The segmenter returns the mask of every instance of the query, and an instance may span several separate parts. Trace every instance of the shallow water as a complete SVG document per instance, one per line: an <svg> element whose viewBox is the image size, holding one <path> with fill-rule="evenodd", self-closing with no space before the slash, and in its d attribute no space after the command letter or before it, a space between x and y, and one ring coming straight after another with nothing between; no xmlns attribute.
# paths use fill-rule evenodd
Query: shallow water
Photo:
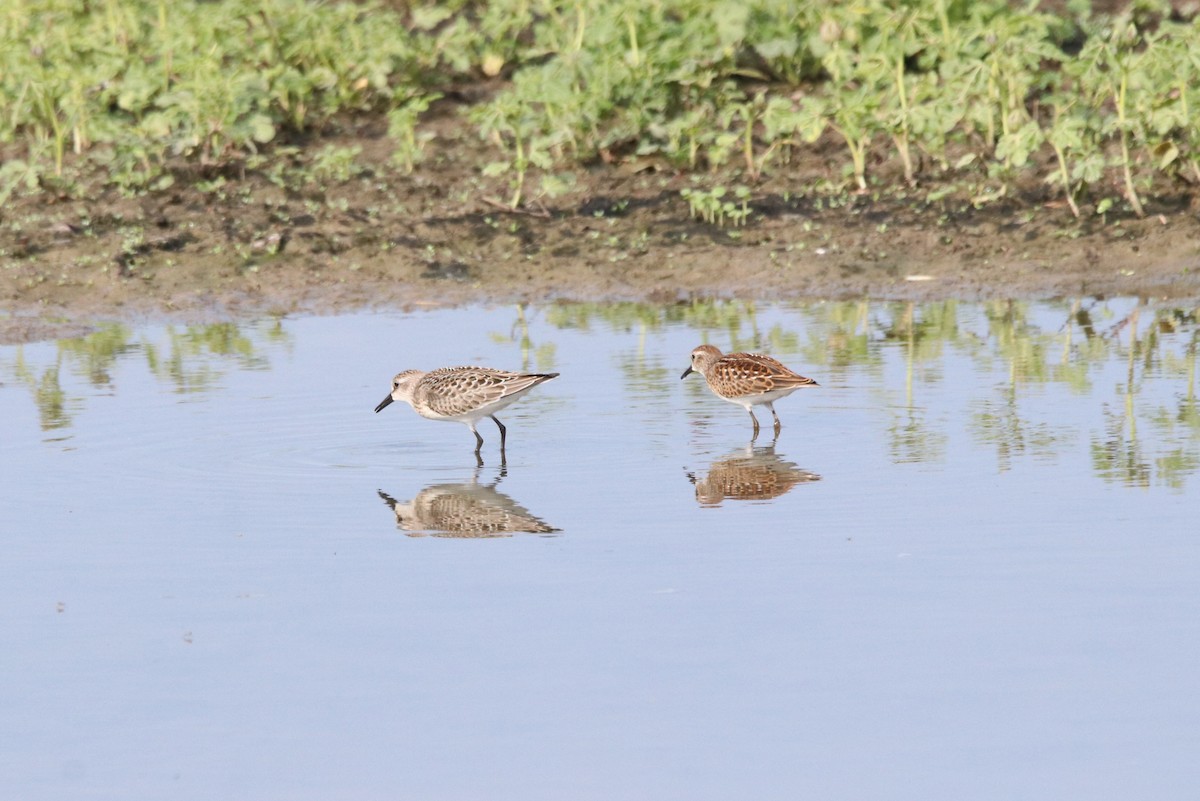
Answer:
<svg viewBox="0 0 1200 801"><path fill-rule="evenodd" d="M589 306L510 307L262 321L216 326L111 326L83 339L0 348L0 406L4 435L0 521L8 568L0 586L2 711L0 783L17 799L955 799L1188 797L1200 783L1200 702L1194 669L1200 656L1200 404L1196 401L1197 311L1121 300L1044 303ZM466 427L422 420L401 403L373 415L395 371L463 363L562 372L499 416L509 426L507 464L500 465L496 427L484 420L481 468ZM711 396L698 376L679 381L692 346L766 350L822 384L776 403L785 428L773 446L769 424L752 446L746 412Z"/></svg>

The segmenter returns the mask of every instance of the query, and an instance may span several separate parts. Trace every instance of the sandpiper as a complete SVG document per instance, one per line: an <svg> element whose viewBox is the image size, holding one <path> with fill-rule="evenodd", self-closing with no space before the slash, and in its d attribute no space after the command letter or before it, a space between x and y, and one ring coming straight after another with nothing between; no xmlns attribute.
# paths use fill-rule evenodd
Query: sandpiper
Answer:
<svg viewBox="0 0 1200 801"><path fill-rule="evenodd" d="M691 352L691 365L683 372L681 379L694 372L702 374L712 392L722 399L743 406L749 413L753 423L753 438L758 436L760 427L752 409L756 405L766 405L773 415L775 436L779 435L781 424L772 403L802 387L819 386L815 380L797 374L772 357L753 353L738 353L724 354L713 345L700 345Z"/></svg>
<svg viewBox="0 0 1200 801"><path fill-rule="evenodd" d="M518 373L483 367L468 366L436 369L432 371L408 370L397 374L392 381L392 390L375 409L376 414L394 401L405 401L420 415L429 419L460 422L468 426L477 438L476 456L483 445L483 438L476 429L475 422L489 416L499 428L501 440L501 455L505 451L506 428L495 416L496 412L508 406L534 386L557 377L559 373Z"/></svg>

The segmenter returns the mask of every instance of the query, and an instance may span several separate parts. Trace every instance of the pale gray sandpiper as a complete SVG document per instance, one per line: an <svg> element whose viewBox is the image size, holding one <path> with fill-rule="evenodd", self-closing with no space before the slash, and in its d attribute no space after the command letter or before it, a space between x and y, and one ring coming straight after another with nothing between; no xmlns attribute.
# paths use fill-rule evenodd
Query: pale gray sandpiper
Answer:
<svg viewBox="0 0 1200 801"><path fill-rule="evenodd" d="M501 440L501 454L505 451L506 427L495 417L495 413L511 404L536 385L557 377L559 373L518 373L483 367L449 367L431 371L409 370L397 374L393 379L391 393L374 409L377 413L395 401L406 401L418 414L428 419L460 422L468 426L478 439L475 454L479 454L484 441L474 423L485 417L490 417L499 428Z"/></svg>
<svg viewBox="0 0 1200 801"><path fill-rule="evenodd" d="M722 399L744 407L749 413L753 423L753 437L757 437L760 427L753 411L754 405L765 405L773 415L775 436L779 435L781 424L772 402L801 388L819 386L815 380L797 374L772 357L753 353L738 353L724 354L713 345L700 345L691 352L691 365L683 372L681 379L694 372L702 374L712 392Z"/></svg>

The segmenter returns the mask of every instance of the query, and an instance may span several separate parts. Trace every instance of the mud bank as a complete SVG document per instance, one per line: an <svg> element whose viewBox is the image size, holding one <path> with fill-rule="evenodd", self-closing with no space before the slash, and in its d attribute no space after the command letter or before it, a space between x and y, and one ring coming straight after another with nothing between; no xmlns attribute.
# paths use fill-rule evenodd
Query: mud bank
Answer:
<svg viewBox="0 0 1200 801"><path fill-rule="evenodd" d="M687 176L600 169L582 179L571 194L515 212L494 201L499 189L482 180L475 162L443 161L442 169L399 179L370 173L339 186L298 194L246 176L227 193L181 189L129 199L101 190L94 200L40 198L9 204L0 218L0 340L15 341L61 336L105 319L156 318L207 320L265 313L335 313L349 310L481 303L626 300L672 303L699 297L844 299L858 297L914 300L1126 295L1191 301L1200 297L1200 220L1186 199L1160 205L1144 218L1091 215L1079 222L1052 199L1003 200L978 208L960 201L935 204L906 199L901 191L883 197L848 195L838 201L804 193L804 173L758 185L745 227L719 227L693 218L679 190L690 185ZM821 167L813 164L807 177L819 177Z"/></svg>

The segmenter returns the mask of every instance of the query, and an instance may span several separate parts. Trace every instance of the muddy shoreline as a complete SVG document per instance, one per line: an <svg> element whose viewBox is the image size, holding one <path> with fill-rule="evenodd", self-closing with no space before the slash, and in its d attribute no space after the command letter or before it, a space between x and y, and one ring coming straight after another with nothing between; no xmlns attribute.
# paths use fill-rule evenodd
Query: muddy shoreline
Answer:
<svg viewBox="0 0 1200 801"><path fill-rule="evenodd" d="M249 175L219 194L186 188L127 199L105 189L89 200L39 197L10 202L0 214L0 341L13 342L68 335L106 320L162 319L204 321L265 314L336 313L354 310L516 302L629 301L672 303L700 297L912 300L1132 296L1193 302L1200 298L1200 219L1187 196L1157 202L1143 219L1114 213L1075 220L1061 203L1035 189L1029 195L975 206L958 198L931 205L895 191L830 199L802 190L829 172L817 157L804 171L759 182L745 227L721 227L693 218L679 190L692 184L686 175L601 168L585 175L573 193L514 212L495 202L504 189L479 177L478 156L451 147L437 169L400 177L368 169L356 180L297 194Z"/></svg>

